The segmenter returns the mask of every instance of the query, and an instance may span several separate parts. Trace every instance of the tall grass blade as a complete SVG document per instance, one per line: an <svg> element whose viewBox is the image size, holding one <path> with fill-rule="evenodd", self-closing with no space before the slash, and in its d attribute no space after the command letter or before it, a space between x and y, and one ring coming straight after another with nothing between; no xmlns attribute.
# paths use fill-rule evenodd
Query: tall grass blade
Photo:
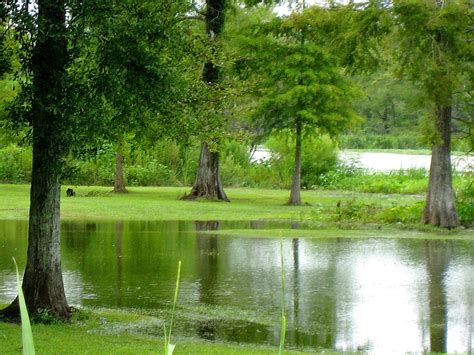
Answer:
<svg viewBox="0 0 474 355"><path fill-rule="evenodd" d="M280 239L281 273L281 284L282 288L281 303L281 330L280 339L279 354L281 355L283 354L286 334L286 327L285 304L285 276L284 265L283 248L283 244L281 240L282 239Z"/></svg>
<svg viewBox="0 0 474 355"><path fill-rule="evenodd" d="M15 258L12 258L15 265L16 270L17 282L17 288L21 319L22 329L23 354L28 355L34 355L35 351L34 342L32 332L31 325L26 304L21 285L19 273L17 264Z"/></svg>
<svg viewBox="0 0 474 355"><path fill-rule="evenodd" d="M168 335L166 333L166 328L164 324L165 344L165 354L168 355L172 355L176 346L176 344L171 344L171 337L174 318L174 315L178 297L179 290L180 276L181 265L181 261L179 261L178 266L178 270L175 289L173 305L170 324Z"/></svg>

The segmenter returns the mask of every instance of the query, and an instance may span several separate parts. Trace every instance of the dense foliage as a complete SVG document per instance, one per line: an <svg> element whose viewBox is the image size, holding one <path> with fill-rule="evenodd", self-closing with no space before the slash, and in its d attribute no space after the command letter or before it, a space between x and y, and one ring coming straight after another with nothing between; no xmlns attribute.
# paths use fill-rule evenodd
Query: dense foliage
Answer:
<svg viewBox="0 0 474 355"><path fill-rule="evenodd" d="M296 117L303 121L304 141L302 152L302 187L352 188L346 177L347 170L337 164L334 144L321 133L338 134L339 148L428 148L436 139L431 118L432 100L452 91L453 115L454 149L467 151L472 145L472 70L470 32L460 31L472 22L463 2L449 1L442 10L418 1L396 1L392 9L381 2L372 2L366 7L360 4L347 6L311 7L281 19L261 6L244 10L231 4L227 6L222 38L216 41L206 36L197 5L185 1L162 3L127 0L104 3L99 1L70 1L67 5L72 15L67 28L70 51L64 89L68 95L53 108L69 118L61 128L65 141L63 181L72 184L113 185L115 152L120 151L125 155L125 179L129 185L189 185L193 182L199 158L199 140L209 140L212 149L220 149L222 182L227 186L258 186L287 188L291 185ZM17 6L14 20L22 25L15 28L7 27L8 20L2 2L1 15L0 67L2 75L0 82L0 181L5 182L29 182L31 178L28 119L25 113L30 107L31 74L27 66L20 72L20 64L26 64L31 44L37 34L31 28L32 15L23 13ZM206 85L201 81L203 64L207 61L219 67L221 80L218 85ZM263 164L250 163L248 152L257 143L272 149L272 158ZM427 188L399 188L387 181L388 188L366 187L370 190L420 192ZM355 119L353 108L364 120L361 127L341 134ZM438 34L447 41L433 53L433 43L425 40ZM245 4L254 7L259 1L252 1ZM421 176L415 180L425 187ZM12 131L12 120L18 124ZM281 131L281 135L267 133Z"/></svg>

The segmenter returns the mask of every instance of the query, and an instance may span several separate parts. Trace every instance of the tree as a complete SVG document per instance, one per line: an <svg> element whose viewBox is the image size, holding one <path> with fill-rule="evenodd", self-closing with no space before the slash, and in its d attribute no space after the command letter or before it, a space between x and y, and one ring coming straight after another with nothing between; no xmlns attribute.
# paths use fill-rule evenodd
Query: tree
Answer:
<svg viewBox="0 0 474 355"><path fill-rule="evenodd" d="M184 59L190 55L186 52L190 45L188 37L184 32L186 27L180 19L180 15L188 11L188 1L166 1L162 2L128 0L124 1L112 1L107 7L98 2L95 6L96 15L89 16L88 35L82 48L81 57L88 60L85 70L81 68L79 75L86 73L86 78L80 78L88 83L94 96L90 98L97 106L102 108L107 124L102 126L104 131L102 135L112 142L115 147L115 175L114 192L126 192L124 170L124 161L126 156L128 140L132 137L136 139L148 136L152 127L160 125L157 121L164 121L163 111L167 110L168 120L175 118L182 98L185 84L183 78L189 70L183 66ZM173 110L165 108L172 103ZM93 110L91 116L98 115Z"/></svg>
<svg viewBox="0 0 474 355"><path fill-rule="evenodd" d="M367 3L351 3L347 6L337 6L322 12L308 13L312 18L312 33L320 32L318 38L326 37L326 42L333 42L332 46L339 54L343 65L358 71L377 66L388 57L398 66L398 73L406 76L420 87L427 99L427 107L431 112L430 124L431 128L432 159L429 177L429 187L422 219L423 223L449 228L457 226L459 222L456 213L450 160L453 98L467 92L472 85L473 39L472 9L468 1L462 0L439 1L435 0L374 0Z"/></svg>
<svg viewBox="0 0 474 355"><path fill-rule="evenodd" d="M350 81L345 78L336 58L331 55L325 47L306 38L306 22L298 22L299 15L295 18L281 20L277 19L267 26L268 30L264 29L264 34L257 39L253 36L245 41L246 59L251 67L249 73L250 77L257 75L253 80L257 84L260 101L255 114L256 119L267 132L289 129L293 133L296 142L294 170L289 205L301 205L301 155L304 132L327 133L334 136L354 123L358 118L352 107L352 102L357 92Z"/></svg>
<svg viewBox="0 0 474 355"><path fill-rule="evenodd" d="M30 203L28 242L28 259L22 285L28 309L34 315L44 308L60 319L68 319L71 314L65 295L61 270L60 249L59 205L60 199L60 176L62 159L67 142L63 129L67 123L61 113L60 106L64 98L64 79L69 58L67 46L66 14L65 3L61 0L38 0L37 35L30 63L29 63L32 76L31 91L31 104L28 114L33 132L33 162ZM0 311L0 318L16 318L19 313L17 298L10 306Z"/></svg>
<svg viewBox="0 0 474 355"><path fill-rule="evenodd" d="M22 90L18 97L14 118L30 125L32 130L33 162L30 202L28 253L27 264L23 280L23 288L28 309L32 315L44 310L61 320L69 319L71 313L66 300L62 278L60 256L60 182L66 156L96 146L97 141L113 139L124 127L123 121L115 121L116 118L127 117L126 113L133 113L134 122L152 117L158 120L157 110L175 94L170 86L176 52L172 51L175 44L171 39L182 37L182 33L169 24L178 23L175 11L178 1L163 2L130 0L109 3L104 5L103 1L80 1L38 0L36 13L30 12L27 5L19 9L32 25L24 35L31 45L24 46L22 76ZM0 318L17 318L19 313L16 299L12 304L0 312ZM16 2L11 2L11 13L18 11Z"/></svg>
<svg viewBox="0 0 474 355"><path fill-rule="evenodd" d="M2 2L0 5L0 79L10 68L10 54L7 49L5 41L7 33L7 14L8 14L6 5Z"/></svg>
<svg viewBox="0 0 474 355"><path fill-rule="evenodd" d="M434 0L426 1L396 0L393 4L394 38L397 48L395 57L402 73L421 85L428 99L431 110L432 133L431 137L432 149L432 156L429 177L429 186L422 218L422 223L448 228L456 227L459 223L455 207L455 200L452 182L451 157L450 159L453 99L455 93L463 91L465 77L464 73L472 72L472 63L474 48L472 33L472 9L467 1L455 0L439 2Z"/></svg>
<svg viewBox="0 0 474 355"><path fill-rule="evenodd" d="M198 168L195 181L190 193L182 198L186 200L193 200L197 198L202 197L209 199L215 199L230 202L224 191L221 180L219 170L219 153L217 147L209 141L202 141ZM204 14L205 31L216 51L218 51L219 45L217 42L224 28L226 8L228 4L228 0L206 0L206 6ZM205 61L202 72L202 81L212 89L218 86L221 79L219 65L216 61L216 57L212 57ZM218 90L213 90L214 94L218 96L219 94ZM216 101L221 98L215 97Z"/></svg>

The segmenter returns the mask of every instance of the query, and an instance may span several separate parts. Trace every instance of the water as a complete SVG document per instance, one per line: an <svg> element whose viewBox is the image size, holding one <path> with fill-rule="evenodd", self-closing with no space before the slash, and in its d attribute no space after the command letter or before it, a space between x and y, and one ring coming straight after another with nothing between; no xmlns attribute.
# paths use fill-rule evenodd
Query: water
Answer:
<svg viewBox="0 0 474 355"><path fill-rule="evenodd" d="M413 169L424 169L429 172L432 155L387 153L379 152L365 152L341 151L338 156L342 162L354 164L358 167L373 172L386 172ZM464 172L472 172L474 168L474 156L461 155L451 157L452 166L455 171ZM268 161L271 157L271 151L260 145L255 151L251 157L251 162L263 162Z"/></svg>
<svg viewBox="0 0 474 355"><path fill-rule="evenodd" d="M432 241L408 239L301 239L283 238L284 262L286 274L286 306L288 323L287 344L291 347L360 351L382 354L431 351L472 353L474 345L474 241ZM62 223L63 270L68 301L74 305L85 305L155 309L169 309L172 301L178 259L183 261L179 306L187 308L209 305L213 313L192 321L177 321L178 327L191 335L206 339L277 345L279 340L280 293L280 239L264 238L247 238L213 235L203 232L208 229L283 227L262 222L175 222L158 222ZM15 296L15 278L10 256L16 256L21 268L25 265L26 236L27 226L26 222L4 221L0 223L0 303L10 302Z"/></svg>
<svg viewBox="0 0 474 355"><path fill-rule="evenodd" d="M355 162L357 166L363 169L374 172L386 172L413 169L423 169L429 172L431 161L431 155L409 154L386 153L378 152L362 152L342 151L339 156L343 162ZM452 156L451 159L452 166L455 171L466 172L473 171L474 167L474 157L462 155L464 156Z"/></svg>

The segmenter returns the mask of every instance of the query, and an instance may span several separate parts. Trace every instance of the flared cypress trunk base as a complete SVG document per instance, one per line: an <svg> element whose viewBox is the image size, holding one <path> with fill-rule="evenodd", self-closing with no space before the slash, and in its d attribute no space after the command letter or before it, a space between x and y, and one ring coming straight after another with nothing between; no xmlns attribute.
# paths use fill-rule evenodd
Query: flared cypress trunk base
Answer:
<svg viewBox="0 0 474 355"><path fill-rule="evenodd" d="M436 126L437 132L442 141L433 145L429 179L429 186L424 210L422 218L422 223L450 229L459 226L459 221L455 206L455 199L452 184L452 178L450 150L451 138L451 107L438 107L436 111Z"/></svg>
<svg viewBox="0 0 474 355"><path fill-rule="evenodd" d="M219 153L210 151L207 143L203 142L201 145L201 149L200 160L195 183L190 194L186 195L181 198L183 200L195 200L199 198L229 202L230 201L225 193L220 179L219 166Z"/></svg>
<svg viewBox="0 0 474 355"><path fill-rule="evenodd" d="M71 316L71 310L67 303L65 294L61 268L60 239L60 185L57 170L58 162L50 160L48 141L42 136L41 132L34 132L32 182L30 196L30 209L28 239L28 251L26 267L23 279L22 288L28 312L32 318L39 314L46 312L52 317L62 321L68 320ZM17 297L6 309L0 311L0 318L12 320L20 319L20 311Z"/></svg>

